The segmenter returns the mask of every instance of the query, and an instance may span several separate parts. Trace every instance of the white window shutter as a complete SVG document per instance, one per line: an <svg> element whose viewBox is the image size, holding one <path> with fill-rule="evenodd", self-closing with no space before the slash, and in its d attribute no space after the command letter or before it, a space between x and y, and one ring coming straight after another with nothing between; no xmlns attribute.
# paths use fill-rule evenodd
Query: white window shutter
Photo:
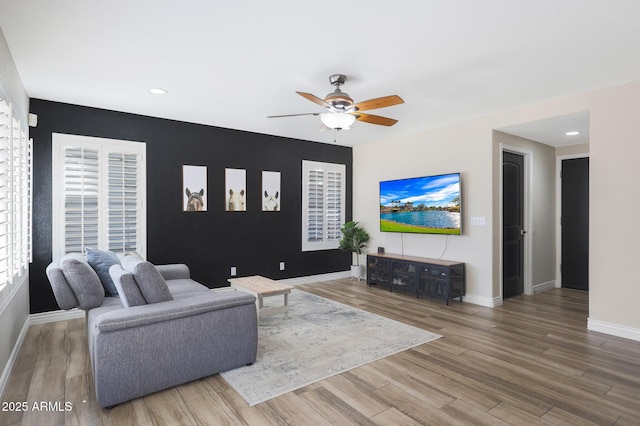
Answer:
<svg viewBox="0 0 640 426"><path fill-rule="evenodd" d="M4 100L0 100L0 290L10 283L11 276L10 265L10 258L11 254L10 243L10 195L10 168L11 126L9 105Z"/></svg>
<svg viewBox="0 0 640 426"><path fill-rule="evenodd" d="M137 172L138 168L138 156L134 154L119 153L109 152L108 157L108 249L115 252L129 252L137 250L139 220L138 219L139 181Z"/></svg>
<svg viewBox="0 0 640 426"><path fill-rule="evenodd" d="M71 135L53 134L54 147L53 166L54 188L54 199L64 199L63 215L59 214L54 205L53 218L53 258L58 259L69 252L83 252L88 248L111 250L115 252L137 252L145 256L144 246L146 242L146 214L145 205L146 191L145 144L141 143Z"/></svg>
<svg viewBox="0 0 640 426"><path fill-rule="evenodd" d="M83 252L86 247L95 248L99 247L99 210L100 206L99 199L99 153L97 149L77 148L64 148L64 253L77 252Z"/></svg>
<svg viewBox="0 0 640 426"><path fill-rule="evenodd" d="M12 109L10 103L0 97L0 292L16 281L15 279L25 273L31 258L31 207L32 203L31 174L31 144L27 137L27 131L20 121L12 115Z"/></svg>
<svg viewBox="0 0 640 426"><path fill-rule="evenodd" d="M324 219L324 172L321 170L309 170L307 174L307 192L308 202L307 233L307 241L323 241Z"/></svg>
<svg viewBox="0 0 640 426"><path fill-rule="evenodd" d="M303 160L303 209L302 251L336 249L342 236L340 230L345 220L345 204L346 166L341 164L327 163Z"/></svg>

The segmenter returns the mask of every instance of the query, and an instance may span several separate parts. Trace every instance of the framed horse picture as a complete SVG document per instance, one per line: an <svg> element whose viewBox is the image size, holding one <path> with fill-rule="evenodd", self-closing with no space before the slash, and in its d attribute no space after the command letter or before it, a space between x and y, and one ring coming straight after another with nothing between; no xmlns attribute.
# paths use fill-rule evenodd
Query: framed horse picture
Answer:
<svg viewBox="0 0 640 426"><path fill-rule="evenodd" d="M188 212L207 211L207 166L201 166L183 165L183 211Z"/></svg>
<svg viewBox="0 0 640 426"><path fill-rule="evenodd" d="M242 169L225 168L225 207L226 211L246 211L247 208L246 203L246 170Z"/></svg>
<svg viewBox="0 0 640 426"><path fill-rule="evenodd" d="M280 211L281 201L281 189L280 185L281 179L280 172L268 171L262 171L262 211Z"/></svg>

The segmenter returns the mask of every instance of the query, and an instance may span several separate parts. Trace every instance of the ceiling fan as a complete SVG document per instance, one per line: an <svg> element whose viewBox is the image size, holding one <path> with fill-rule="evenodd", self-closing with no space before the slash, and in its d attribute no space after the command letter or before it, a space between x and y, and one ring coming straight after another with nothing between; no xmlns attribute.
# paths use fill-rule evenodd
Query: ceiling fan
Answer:
<svg viewBox="0 0 640 426"><path fill-rule="evenodd" d="M347 130L356 120L372 124L387 126L393 126L398 120L371 114L361 112L395 105L404 103L403 99L396 95L387 96L356 103L353 100L346 92L341 91L340 86L346 82L347 76L340 74L334 74L329 77L330 83L335 86L335 90L327 95L322 99L312 94L298 91L296 93L313 102L325 108L325 112L294 114L271 116L267 118L276 118L309 115L319 116L323 124L323 127L336 130Z"/></svg>

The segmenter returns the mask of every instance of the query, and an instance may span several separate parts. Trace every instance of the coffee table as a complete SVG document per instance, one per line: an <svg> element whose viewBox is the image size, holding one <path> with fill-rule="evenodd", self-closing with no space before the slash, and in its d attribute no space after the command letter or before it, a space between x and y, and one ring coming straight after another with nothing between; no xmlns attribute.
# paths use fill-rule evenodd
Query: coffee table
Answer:
<svg viewBox="0 0 640 426"><path fill-rule="evenodd" d="M245 291L254 295L257 299L257 311L259 317L280 313L284 313L284 319L288 318L288 297L293 287L270 279L262 276L252 276L237 278L230 278L228 281L232 288ZM264 308L263 299L267 297L279 296L284 295L284 305L275 307Z"/></svg>

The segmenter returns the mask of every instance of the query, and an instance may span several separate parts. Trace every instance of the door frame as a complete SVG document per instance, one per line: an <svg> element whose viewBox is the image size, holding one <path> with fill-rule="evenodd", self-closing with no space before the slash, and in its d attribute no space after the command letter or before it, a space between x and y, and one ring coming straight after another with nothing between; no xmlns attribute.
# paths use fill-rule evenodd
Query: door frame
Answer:
<svg viewBox="0 0 640 426"><path fill-rule="evenodd" d="M580 153L563 155L556 157L556 269L555 273L556 277L555 282L555 288L562 288L562 275L561 271L562 253L562 226L561 222L562 210L562 182L561 178L562 166L562 161L566 160L582 158L589 158L590 156L588 152L584 153Z"/></svg>
<svg viewBox="0 0 640 426"><path fill-rule="evenodd" d="M499 233L500 242L499 247L500 254L499 259L500 270L499 281L500 300L504 301L503 290L503 234L503 174L504 152L509 152L523 156L524 169L523 176L523 198L524 207L523 216L524 228L526 232L523 245L524 273L524 294L529 295L533 295L532 276L532 266L533 262L532 253L532 243L534 232L532 225L532 210L531 195L533 152L518 146L500 143L500 170L499 193L499 214L500 218Z"/></svg>

